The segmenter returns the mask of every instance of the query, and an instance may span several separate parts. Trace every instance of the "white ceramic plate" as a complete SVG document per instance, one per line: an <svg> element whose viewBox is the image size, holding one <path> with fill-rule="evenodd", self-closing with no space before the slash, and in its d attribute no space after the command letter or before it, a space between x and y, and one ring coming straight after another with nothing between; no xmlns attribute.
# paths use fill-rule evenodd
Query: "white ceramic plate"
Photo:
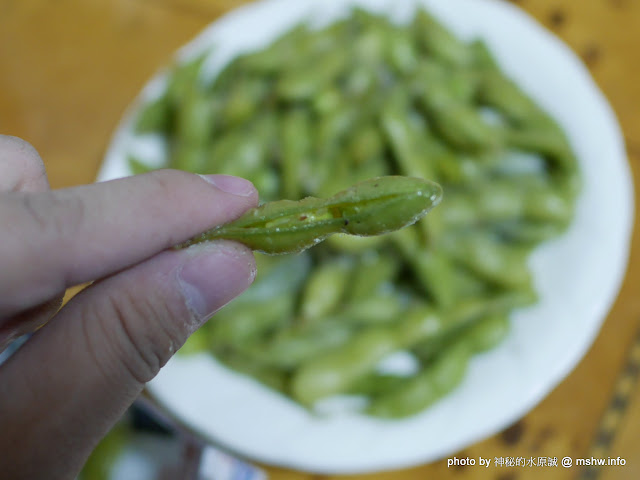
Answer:
<svg viewBox="0 0 640 480"><path fill-rule="evenodd" d="M475 358L461 387L422 414L401 421L382 421L347 413L326 418L313 417L295 404L251 380L224 369L207 355L173 359L148 388L174 415L205 436L245 456L268 463L314 472L349 473L394 469L443 458L508 426L535 406L576 365L592 343L616 295L625 271L633 214L632 182L620 130L610 107L579 60L565 45L513 5L497 0L322 0L268 0L245 6L218 20L178 54L185 57L213 44L218 47L209 67L212 71L242 51L258 48L305 17L325 22L345 13L353 3L400 19L408 17L416 3L424 5L463 38L484 37L505 71L562 124L577 154L584 179L584 189L579 198L574 222L566 235L541 247L532 258L532 267L541 300L538 305L513 315L513 329L508 339L495 350ZM156 94L163 81L162 73L151 81L116 132L99 180L127 175L126 152L148 148L146 154L162 156L158 144L135 141L130 129L130 116L140 103Z"/></svg>

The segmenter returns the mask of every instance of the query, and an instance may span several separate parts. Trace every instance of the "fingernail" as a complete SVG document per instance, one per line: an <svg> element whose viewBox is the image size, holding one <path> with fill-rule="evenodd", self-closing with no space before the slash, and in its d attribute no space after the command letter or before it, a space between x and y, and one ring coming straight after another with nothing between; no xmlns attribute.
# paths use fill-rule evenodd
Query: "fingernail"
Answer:
<svg viewBox="0 0 640 480"><path fill-rule="evenodd" d="M223 191L234 195L246 197L249 196L255 192L255 188L251 182L243 178L234 176L217 174L211 175L199 175L209 183L213 185L217 188Z"/></svg>
<svg viewBox="0 0 640 480"><path fill-rule="evenodd" d="M178 271L178 280L186 305L193 313L197 323L201 324L217 311L242 292L253 282L256 272L255 263L252 252L241 245L231 242L222 241L201 245L197 245L187 249L189 257Z"/></svg>

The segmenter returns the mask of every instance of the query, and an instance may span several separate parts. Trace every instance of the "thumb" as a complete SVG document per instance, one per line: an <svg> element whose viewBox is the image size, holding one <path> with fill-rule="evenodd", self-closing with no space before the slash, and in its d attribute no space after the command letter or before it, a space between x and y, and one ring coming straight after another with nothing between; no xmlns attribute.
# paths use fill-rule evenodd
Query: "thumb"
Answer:
<svg viewBox="0 0 640 480"><path fill-rule="evenodd" d="M198 327L217 310L247 288L255 277L255 264L251 251L238 243L221 241L175 251L165 251L131 268L95 283L76 296L44 327L0 368L0 421L4 431L0 439L0 451L15 453L0 456L0 471L9 472L9 478L70 478L77 473L96 444L171 356Z"/></svg>

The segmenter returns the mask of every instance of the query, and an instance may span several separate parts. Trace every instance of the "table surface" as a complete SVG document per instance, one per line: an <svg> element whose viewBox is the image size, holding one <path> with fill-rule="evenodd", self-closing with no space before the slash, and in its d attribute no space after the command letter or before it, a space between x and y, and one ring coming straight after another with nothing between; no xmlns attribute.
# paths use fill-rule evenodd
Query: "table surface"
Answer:
<svg viewBox="0 0 640 480"><path fill-rule="evenodd" d="M153 73L169 62L174 51L220 15L246 2L241 0L0 0L0 132L22 137L32 143L43 157L53 189L93 182L111 134L126 107ZM606 466L600 471L575 468L549 467L447 467L446 460L397 472L389 472L355 478L410 480L430 478L463 480L481 478L504 480L589 478L616 479L640 479L640 390L634 382L640 370L640 298L637 287L640 282L640 235L635 230L627 276L617 300L592 348L573 373L528 415L504 431L457 454L457 458L493 458L584 457L625 458L625 467ZM513 1L564 40L583 60L616 111L624 133L636 187L640 188L640 0L522 0ZM267 467L271 479L278 480L312 480L326 477ZM636 196L636 216L640 209Z"/></svg>

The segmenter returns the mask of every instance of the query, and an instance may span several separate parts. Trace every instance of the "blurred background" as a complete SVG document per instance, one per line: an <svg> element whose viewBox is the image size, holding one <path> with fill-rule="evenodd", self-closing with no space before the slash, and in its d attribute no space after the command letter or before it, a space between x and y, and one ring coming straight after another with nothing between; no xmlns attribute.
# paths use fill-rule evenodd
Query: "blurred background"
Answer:
<svg viewBox="0 0 640 480"><path fill-rule="evenodd" d="M174 51L222 14L248 2L233 0L0 0L0 133L22 137L34 145L44 160L52 188L62 188L94 181L112 133L130 102L153 74L171 61ZM480 468L448 467L446 460L402 471L365 475L359 478L408 480L428 478L449 479L496 478L500 480L592 478L613 479L640 478L640 389L634 384L640 369L640 299L637 288L640 283L640 238L635 231L626 280L598 338L580 365L535 409L508 429L457 454L457 458L500 457L625 457L625 468L604 467L601 471L575 468L494 468L489 474ZM625 137L628 156L637 190L640 171L640 2L633 0L523 0L512 1L566 42L581 57L616 112ZM263 465L260 472L224 456L202 455L202 443L183 430L171 437L175 425L160 413L160 424L155 408L146 403L128 414L118 434L120 439L134 438L129 449L145 457L149 437L160 438L163 459L170 465L159 478L198 478L198 465L202 458L209 458L209 473L201 473L201 478L260 478L263 473L273 480L307 480L332 477L306 474Z"/></svg>

